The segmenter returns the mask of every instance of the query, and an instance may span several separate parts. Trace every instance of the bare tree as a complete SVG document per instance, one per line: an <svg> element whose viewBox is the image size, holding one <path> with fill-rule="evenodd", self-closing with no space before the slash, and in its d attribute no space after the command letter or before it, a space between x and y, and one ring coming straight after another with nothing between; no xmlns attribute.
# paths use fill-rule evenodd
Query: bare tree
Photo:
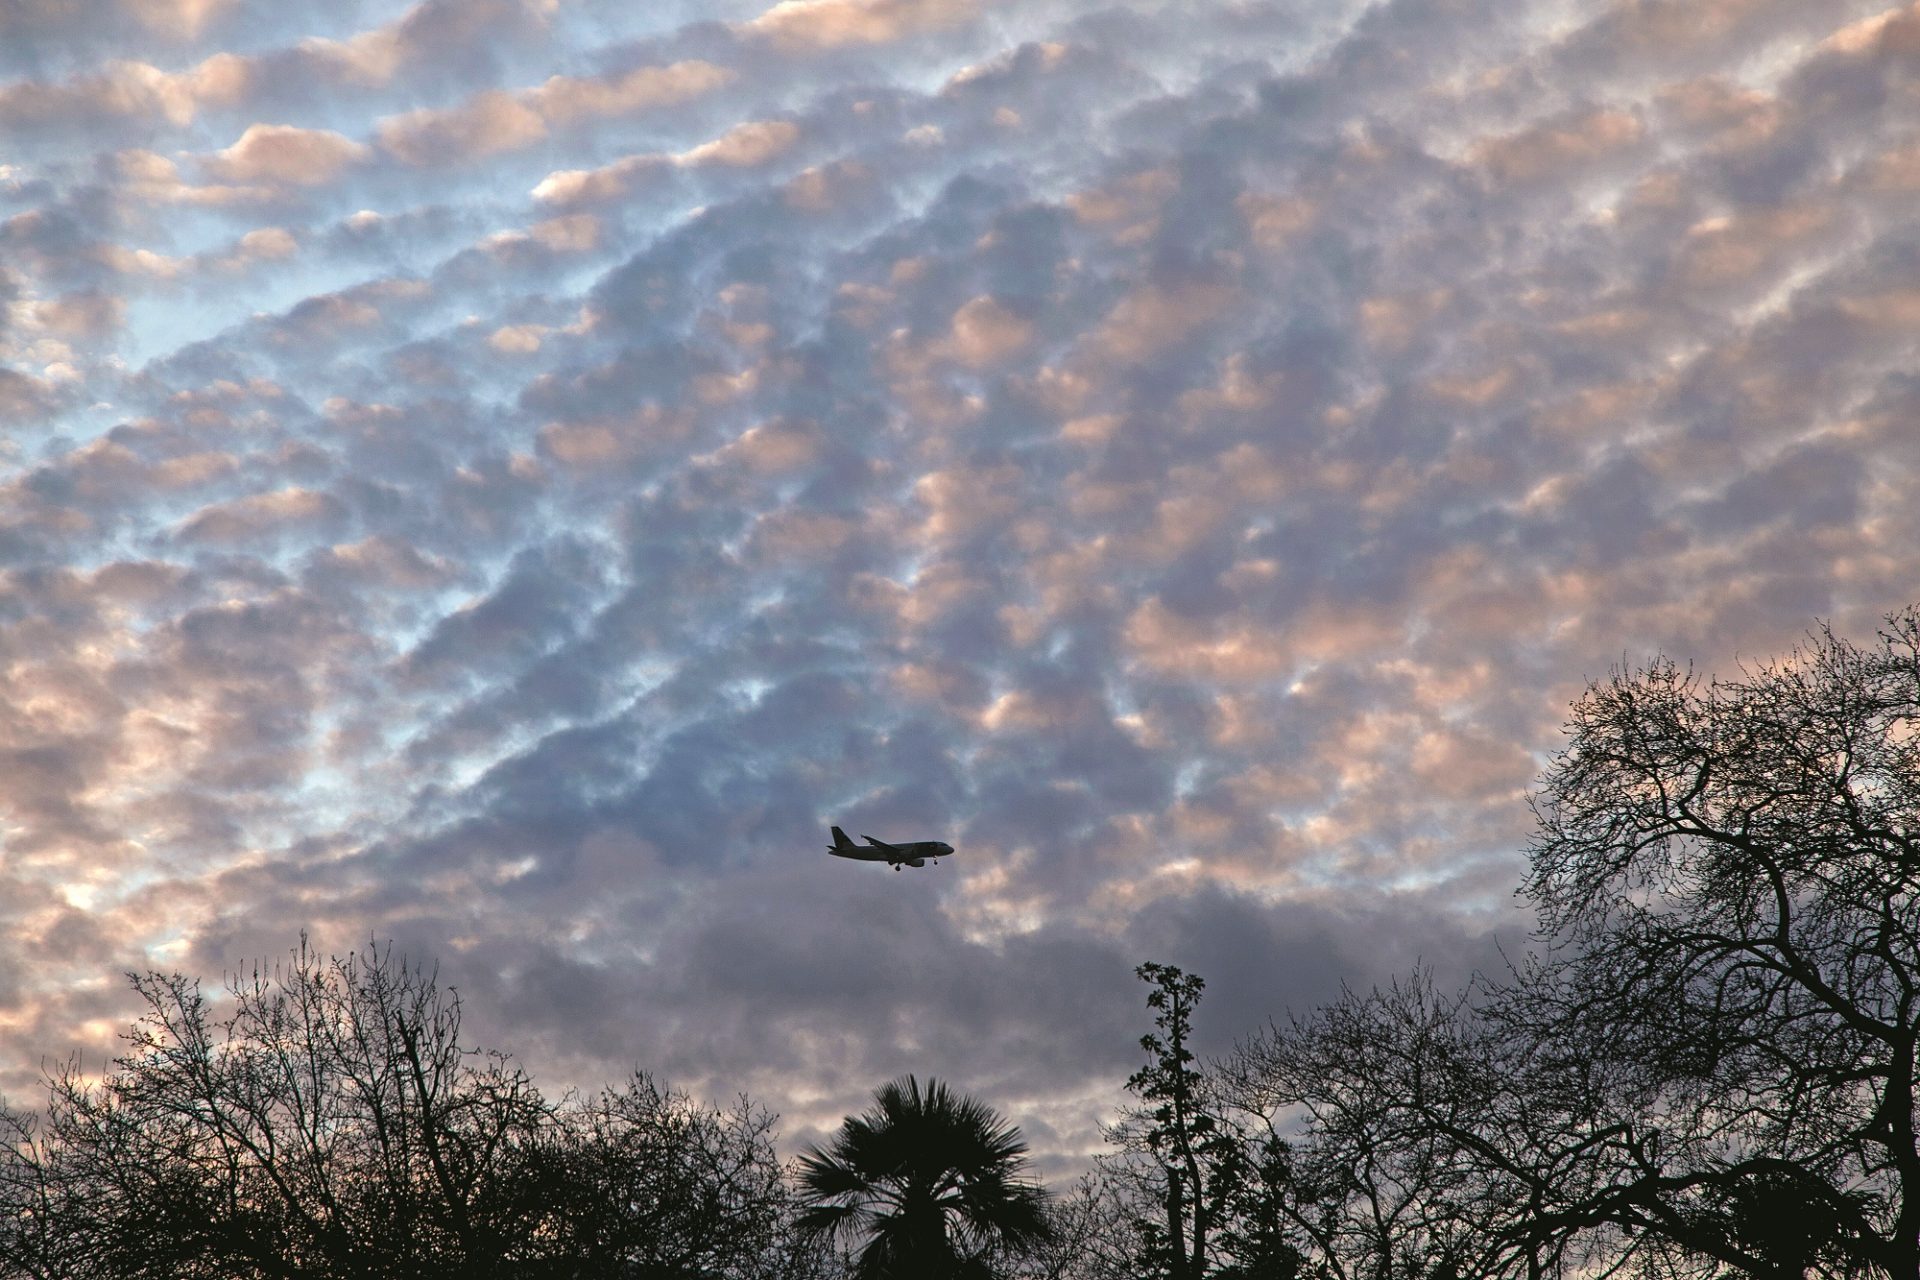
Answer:
<svg viewBox="0 0 1920 1280"><path fill-rule="evenodd" d="M53 1074L40 1116L5 1113L0 1145L0 1276L55 1280L253 1280L431 1280L438 1277L645 1277L649 1280L795 1280L819 1272L818 1257L787 1240L791 1204L772 1142L772 1119L743 1101L730 1112L704 1107L639 1075L624 1090L550 1103L510 1059L463 1044L459 998L384 947L324 960L302 944L285 963L235 979L217 1004L186 977L148 975L132 979L147 1008L105 1078L92 1079L73 1063Z"/></svg>
<svg viewBox="0 0 1920 1280"><path fill-rule="evenodd" d="M1314 1241L1315 1261L1344 1280L1394 1280L1431 1275L1536 1277L1631 1270L1666 1277L1911 1277L1920 1271L1920 1147L1916 1147L1915 1064L1920 1018L1920 615L1906 610L1866 649L1821 629L1806 649L1727 681L1703 682L1667 660L1592 686L1574 709L1567 745L1544 776L1525 895L1538 911L1537 949L1504 978L1448 998L1421 977L1271 1028L1236 1056L1230 1092L1284 1141L1292 1190L1277 1207Z"/></svg>
<svg viewBox="0 0 1920 1280"><path fill-rule="evenodd" d="M1068 1192L1051 1197L1046 1208L1050 1229L1046 1238L1033 1245L1012 1274L1015 1280L1139 1280L1140 1237L1137 1226L1141 1213L1130 1184L1122 1183L1110 1170L1096 1169L1082 1176Z"/></svg>
<svg viewBox="0 0 1920 1280"><path fill-rule="evenodd" d="M16 1144L12 1181L37 1186L48 1211L37 1221L39 1262L49 1273L124 1276L268 1276L481 1275L523 1251L543 1215L532 1157L549 1138L553 1115L527 1077L501 1056L474 1053L459 1042L460 1003L427 973L378 948L342 959L322 959L302 943L287 962L232 982L222 1012L187 977L149 974L132 980L147 1007L106 1079L95 1082L71 1062L51 1077L45 1114L30 1142Z"/></svg>
<svg viewBox="0 0 1920 1280"><path fill-rule="evenodd" d="M555 1226L568 1234L564 1253L585 1265L584 1274L614 1274L641 1277L701 1277L705 1280L797 1280L817 1273L829 1260L789 1230L798 1207L774 1148L774 1117L742 1097L726 1110L702 1104L639 1073L620 1091L609 1090L562 1108L564 1140L555 1148L562 1175L550 1180L556 1194L568 1197Z"/></svg>
<svg viewBox="0 0 1920 1280"><path fill-rule="evenodd" d="M1445 1192L1452 1150L1421 1113L1435 1072L1436 1041L1450 1029L1446 1011L1428 986L1418 983L1360 997L1349 994L1333 1005L1247 1040L1222 1070L1229 1090L1246 1112L1260 1117L1286 1153L1287 1192L1274 1205L1312 1244L1315 1258L1337 1280L1389 1280L1425 1276L1449 1263L1470 1220L1451 1216L1458 1207Z"/></svg>
<svg viewBox="0 0 1920 1280"><path fill-rule="evenodd" d="M85 1214L79 1188L57 1175L53 1148L45 1138L38 1117L10 1110L0 1103L0 1276L45 1280L60 1280L83 1273L85 1260L95 1252L96 1241L89 1236L90 1215Z"/></svg>
<svg viewBox="0 0 1920 1280"><path fill-rule="evenodd" d="M1595 1222L1570 1231L1560 1217L1571 1202L1586 1204L1598 1188L1592 1151L1613 1139L1595 1099L1613 1096L1591 1069L1486 1017L1468 993L1442 993L1422 971L1364 995L1350 992L1315 1013L1275 1024L1245 1041L1222 1068L1225 1092L1269 1127L1278 1187L1265 1203L1310 1243L1311 1268L1341 1280L1425 1280L1444 1277L1528 1277L1601 1274L1625 1261L1633 1246Z"/></svg>
<svg viewBox="0 0 1920 1280"><path fill-rule="evenodd" d="M1920 1022L1920 613L1907 609L1866 649L1822 629L1805 649L1726 682L1703 682L1666 661L1592 687L1575 709L1568 745L1547 773L1525 895L1539 911L1541 954L1490 1006L1491 1015L1614 1083L1609 1140L1590 1149L1598 1189L1562 1214L1569 1228L1599 1222L1654 1239L1702 1263L1765 1278L1869 1272L1905 1279L1920 1271L1920 1146L1916 1145L1915 1058Z"/></svg>

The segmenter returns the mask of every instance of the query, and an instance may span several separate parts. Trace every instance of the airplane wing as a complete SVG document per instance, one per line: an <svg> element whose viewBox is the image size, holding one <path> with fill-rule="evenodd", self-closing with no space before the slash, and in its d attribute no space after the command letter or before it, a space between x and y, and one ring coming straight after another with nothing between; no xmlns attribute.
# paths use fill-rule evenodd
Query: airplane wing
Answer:
<svg viewBox="0 0 1920 1280"><path fill-rule="evenodd" d="M862 838L871 846L890 854L896 854L900 852L900 847L880 841L873 837L863 834Z"/></svg>

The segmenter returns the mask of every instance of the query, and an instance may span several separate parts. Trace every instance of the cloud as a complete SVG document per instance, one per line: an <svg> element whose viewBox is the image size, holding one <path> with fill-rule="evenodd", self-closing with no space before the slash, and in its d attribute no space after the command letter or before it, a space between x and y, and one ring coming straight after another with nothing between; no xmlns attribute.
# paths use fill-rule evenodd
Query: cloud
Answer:
<svg viewBox="0 0 1920 1280"><path fill-rule="evenodd" d="M204 167L217 178L234 182L266 182L306 186L332 183L344 169L368 156L368 148L336 132L281 125L253 124L231 145L203 161Z"/></svg>
<svg viewBox="0 0 1920 1280"><path fill-rule="evenodd" d="M675 158L680 163L690 165L716 165L735 168L763 165L788 150L800 136L800 129L791 121L751 121L735 126L720 137L690 149Z"/></svg>
<svg viewBox="0 0 1920 1280"><path fill-rule="evenodd" d="M38 418L51 411L58 402L53 386L44 379L12 369L0 370L0 417L17 422Z"/></svg>
<svg viewBox="0 0 1920 1280"><path fill-rule="evenodd" d="M546 123L540 114L513 95L502 91L486 91L452 112L427 108L380 122L380 145L406 163L416 165L463 163L524 146L546 136Z"/></svg>
<svg viewBox="0 0 1920 1280"><path fill-rule="evenodd" d="M628 157L591 170L567 170L552 172L530 190L533 198L544 203L566 206L612 201L627 194L635 185L670 169L673 162L664 156L644 155Z"/></svg>
<svg viewBox="0 0 1920 1280"><path fill-rule="evenodd" d="M394 87L435 88L474 79L491 79L500 66L494 51L539 42L546 30L552 7L541 0L420 0L394 20L340 39L304 34L289 50L277 51L267 60L285 65L296 76L351 90Z"/></svg>
<svg viewBox="0 0 1920 1280"><path fill-rule="evenodd" d="M743 26L743 32L772 40L782 47L807 50L890 43L911 36L964 24L976 18L981 7L976 0L782 0Z"/></svg>
<svg viewBox="0 0 1920 1280"><path fill-rule="evenodd" d="M275 197L274 189L264 186L236 186L221 184L193 184L184 179L175 160L147 150L131 149L116 153L102 166L112 177L123 198L128 202L149 203L174 203L215 206L265 202ZM221 163L216 155L213 164Z"/></svg>
<svg viewBox="0 0 1920 1280"><path fill-rule="evenodd" d="M39 302L34 307L34 316L46 330L65 336L82 337L101 337L119 328L125 320L125 300L121 297L96 290L89 290Z"/></svg>
<svg viewBox="0 0 1920 1280"><path fill-rule="evenodd" d="M156 119L175 128L191 124L205 107L226 105L240 99L250 85L250 69L245 60L229 53L215 53L188 70L170 73L143 61L115 61L65 83L19 81L0 88L0 121L26 130L38 127L84 127L91 122L117 120L148 122Z"/></svg>
<svg viewBox="0 0 1920 1280"><path fill-rule="evenodd" d="M189 38L197 37L213 17L231 8L232 0L131 0L127 7L143 24L153 29L174 31Z"/></svg>
<svg viewBox="0 0 1920 1280"><path fill-rule="evenodd" d="M1565 182L1587 169L1640 143L1645 129L1633 113L1612 109L1588 109L1483 142L1475 147L1472 158L1500 183Z"/></svg>
<svg viewBox="0 0 1920 1280"><path fill-rule="evenodd" d="M336 522L342 513L339 503L326 494L301 488L290 488L220 503L195 513L180 526L179 536L190 541L257 545L277 532L305 524Z"/></svg>
<svg viewBox="0 0 1920 1280"><path fill-rule="evenodd" d="M283 261L294 257L299 251L299 240L291 231L281 227L261 227L246 232L238 239L229 253L216 260L217 266L230 270L242 270L257 263Z"/></svg>
<svg viewBox="0 0 1920 1280"><path fill-rule="evenodd" d="M20 1091L46 1054L108 1051L127 1002L103 977L157 965L213 977L310 932L326 948L390 936L457 976L475 1028L556 1084L599 1084L640 1064L715 1095L747 1087L804 1140L899 1070L934 1070L1015 1109L1061 1174L1096 1146L1145 1019L1133 964L1167 958L1208 977L1207 1043L1424 958L1459 976L1526 930L1510 897L1530 828L1524 795L1585 678L1660 648L1713 669L1789 646L1816 615L1859 635L1916 581L1911 190L1919 181L1904 101L1914 11L1870 0L1604 4L1574 18L1514 4L1001 5L835 0L601 20L544 4L426 2L406 11L181 9L177 31L86 34L43 7L0 108L20 145L0 171L0 673L0 1083ZM832 863L820 849L825 826L952 839L960 855L919 873Z"/></svg>
<svg viewBox="0 0 1920 1280"><path fill-rule="evenodd" d="M738 72L700 59L687 59L665 66L640 66L617 76L590 79L555 75L525 95L530 105L551 123L559 125L671 106L711 93L735 80Z"/></svg>
<svg viewBox="0 0 1920 1280"><path fill-rule="evenodd" d="M233 15L233 0L113 0L84 15L60 0L22 0L9 9L7 47L0 52L1 64L30 69L115 47L139 44L189 45Z"/></svg>
<svg viewBox="0 0 1920 1280"><path fill-rule="evenodd" d="M379 122L380 145L410 165L437 165L467 163L500 153L521 149L547 137L550 130L571 127L596 119L670 107L711 93L735 80L737 71L692 58L664 66L640 66L617 76L590 78L554 75L537 87L516 92L486 90L454 108L424 108Z"/></svg>
<svg viewBox="0 0 1920 1280"><path fill-rule="evenodd" d="M16 140L31 151L49 142L55 151L78 136L146 140L160 127L186 127L203 118L251 108L288 118L345 94L387 108L491 80L499 65L495 50L539 43L550 15L544 0L422 0L387 23L338 38L311 33L338 28L359 15L352 6L333 11L327 21L281 22L286 10L260 16L224 0L109 0L108 10L120 20L102 20L100 13L31 0L0 58L17 57L28 76L0 89L0 118L16 128ZM190 66L183 55L223 35L238 38L243 49L217 49ZM158 42L176 56L152 62Z"/></svg>

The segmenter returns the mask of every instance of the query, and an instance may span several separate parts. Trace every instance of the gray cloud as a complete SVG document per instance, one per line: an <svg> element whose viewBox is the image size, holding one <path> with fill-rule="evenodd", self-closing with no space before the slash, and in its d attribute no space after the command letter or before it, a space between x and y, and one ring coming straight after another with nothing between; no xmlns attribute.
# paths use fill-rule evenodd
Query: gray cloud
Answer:
<svg viewBox="0 0 1920 1280"><path fill-rule="evenodd" d="M107 1051L126 1002L103 978L148 965L217 973L283 949L302 928L333 949L380 936L441 960L480 1030L559 1082L601 1083L639 1064L716 1095L748 1088L806 1139L899 1070L935 1071L1012 1109L1061 1172L1095 1144L1145 1021L1133 964L1165 958L1208 976L1207 1043L1422 960L1458 979L1526 928L1508 897L1529 825L1523 796L1584 678L1661 647L1711 667L1785 647L1817 616L1859 632L1912 592L1913 256L1912 9L1754 2L1595 4L1570 28L1545 4L842 4L569 10L514 3L304 12L127 0L128 32L166 16L165 39L76 31L58 6L25 9L0 114L22 147L0 172L0 670L0 1087L22 1089L43 1055ZM944 833L960 855L916 874L828 861L827 823L884 836Z"/></svg>

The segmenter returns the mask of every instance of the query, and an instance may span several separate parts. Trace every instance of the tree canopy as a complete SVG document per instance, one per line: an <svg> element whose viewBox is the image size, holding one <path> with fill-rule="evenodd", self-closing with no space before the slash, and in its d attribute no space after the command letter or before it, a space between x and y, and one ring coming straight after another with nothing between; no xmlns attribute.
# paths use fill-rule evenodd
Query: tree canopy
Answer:
<svg viewBox="0 0 1920 1280"><path fill-rule="evenodd" d="M857 1246L857 1280L971 1280L992 1275L995 1260L1025 1251L1049 1236L1045 1191L1023 1177L1026 1147L1018 1132L988 1107L931 1078L924 1085L911 1075L882 1086L867 1114L848 1118L826 1149L810 1148L800 1159L800 1185L809 1206L799 1219L802 1230L854 1242Z"/></svg>
<svg viewBox="0 0 1920 1280"><path fill-rule="evenodd" d="M37 1115L8 1112L0 1166L0 1274L46 1280L118 1280L277 1277L323 1280L610 1276L765 1278L803 1275L816 1259L787 1239L789 1193L771 1139L772 1118L743 1103L728 1112L702 1106L637 1074L623 1089L552 1101L505 1055L479 1051L461 1040L461 1003L428 972L376 947L342 958L321 958L302 944L286 962L236 979L218 1006L188 978L150 974L133 979L146 1011L128 1035L126 1051L98 1081L71 1063L51 1076L46 1105Z"/></svg>
<svg viewBox="0 0 1920 1280"><path fill-rule="evenodd" d="M1541 948L1534 962L1492 1002L1491 1014L1514 1033L1549 1042L1616 1084L1606 1101L1613 1134L1589 1150L1591 1191L1565 1208L1566 1222L1601 1222L1756 1275L1798 1275L1812 1267L1863 1268L1902 1278L1920 1272L1920 1147L1916 1146L1915 1052L1920 1035L1920 645L1920 613L1899 613L1869 647L1821 630L1805 649L1727 681L1703 681L1668 661L1594 687L1575 709L1568 744L1546 776L1525 896L1538 911Z"/></svg>
<svg viewBox="0 0 1920 1280"><path fill-rule="evenodd" d="M1079 1220L1121 1224L1140 1274L1226 1279L1249 1267L1340 1280L1496 1280L1631 1274L1686 1280L1920 1275L1920 1147L1916 1146L1915 1058L1920 1019L1920 615L1908 609L1864 646L1820 628L1799 651L1715 681L1664 658L1589 685L1533 798L1538 822L1519 898L1534 911L1532 944L1499 972L1449 992L1424 971L1269 1024L1220 1063L1198 1063L1186 1050L1199 979L1167 966L1146 966L1158 1031L1142 1042L1151 1057L1097 1194L1122 1206L1117 1216L1078 1207ZM1088 1280L1116 1275L1111 1248L1086 1249ZM1269 1242L1257 1263L1235 1245L1249 1239Z"/></svg>

